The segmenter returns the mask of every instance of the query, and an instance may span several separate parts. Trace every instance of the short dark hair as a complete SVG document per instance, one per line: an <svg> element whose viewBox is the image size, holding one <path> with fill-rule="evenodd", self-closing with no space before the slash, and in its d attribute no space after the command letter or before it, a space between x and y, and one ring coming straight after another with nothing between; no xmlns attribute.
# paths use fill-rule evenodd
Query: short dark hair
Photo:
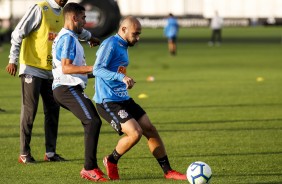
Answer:
<svg viewBox="0 0 282 184"><path fill-rule="evenodd" d="M76 14L77 15L83 12L84 10L85 12L85 8L81 5L80 4L71 2L72 3L67 3L63 9L63 14L65 17L65 14L70 13L71 13L71 12Z"/></svg>

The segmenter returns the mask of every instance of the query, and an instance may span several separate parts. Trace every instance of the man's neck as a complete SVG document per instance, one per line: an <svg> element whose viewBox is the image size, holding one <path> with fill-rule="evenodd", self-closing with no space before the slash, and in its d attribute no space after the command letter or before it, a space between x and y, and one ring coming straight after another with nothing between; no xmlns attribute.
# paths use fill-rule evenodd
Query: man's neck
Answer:
<svg viewBox="0 0 282 184"><path fill-rule="evenodd" d="M46 0L50 5L52 8L56 9L60 9L63 7L61 7L57 4L55 0Z"/></svg>

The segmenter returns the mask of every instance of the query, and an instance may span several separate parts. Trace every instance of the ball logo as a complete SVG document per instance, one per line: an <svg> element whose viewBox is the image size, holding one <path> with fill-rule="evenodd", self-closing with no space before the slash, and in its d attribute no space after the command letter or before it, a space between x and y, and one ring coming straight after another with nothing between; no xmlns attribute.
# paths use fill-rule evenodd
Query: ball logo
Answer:
<svg viewBox="0 0 282 184"><path fill-rule="evenodd" d="M123 119L128 117L128 113L124 110L120 110L118 113L118 115L121 116L119 117Z"/></svg>
<svg viewBox="0 0 282 184"><path fill-rule="evenodd" d="M201 171L202 171L205 164L197 163L192 163L191 168L192 171L194 171L198 168L196 167L200 167Z"/></svg>

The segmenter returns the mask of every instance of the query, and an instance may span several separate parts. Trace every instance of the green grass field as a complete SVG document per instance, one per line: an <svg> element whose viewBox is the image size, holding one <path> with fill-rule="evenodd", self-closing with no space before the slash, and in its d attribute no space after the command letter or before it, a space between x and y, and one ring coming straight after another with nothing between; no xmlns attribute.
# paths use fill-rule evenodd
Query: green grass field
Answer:
<svg viewBox="0 0 282 184"><path fill-rule="evenodd" d="M206 28L184 28L180 30L177 56L173 57L168 54L166 41L162 36L162 29L143 29L140 42L137 46L129 49L130 63L128 74L138 82L130 92L131 96L146 110L153 123L157 128L165 143L172 167L184 173L192 161L204 161L211 166L213 173L212 184L282 184L282 40L282 27L257 27L255 28L224 28L223 33L223 42L221 46L211 47L207 45L210 35L210 30ZM0 113L0 152L1 158L0 171L1 183L25 184L44 183L91 183L80 178L79 173L84 163L83 128L79 121L69 112L61 109L57 152L71 161L60 163L47 163L43 162L44 151L43 112L41 103L34 124L31 147L33 156L39 163L32 165L22 165L17 163L19 152L20 82L19 77L11 77L4 71L8 61L9 44L6 44L0 55L0 76L1 80L0 91L0 108L6 111ZM163 178L163 174L157 162L151 155L147 146L146 141L143 137L140 142L120 160L119 165L121 180L113 183L130 183L134 184L155 183L188 183L188 181L168 181ZM100 136L98 152L99 166L105 171L101 159L112 151L119 137L104 121ZM86 57L89 65L94 63L96 49L90 49L85 45ZM95 80L91 79L86 92L91 98L94 94L93 85ZM147 94L149 98L143 99L136 98L141 93ZM155 82L149 82L145 80L149 76L155 76ZM263 77L263 81L257 83L257 77Z"/></svg>

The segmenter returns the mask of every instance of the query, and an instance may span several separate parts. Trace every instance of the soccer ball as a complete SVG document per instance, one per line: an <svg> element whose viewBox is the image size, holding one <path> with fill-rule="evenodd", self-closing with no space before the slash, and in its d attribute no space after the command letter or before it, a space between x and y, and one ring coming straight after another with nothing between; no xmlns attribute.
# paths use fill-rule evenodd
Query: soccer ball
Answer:
<svg viewBox="0 0 282 184"><path fill-rule="evenodd" d="M209 165L205 163L200 161L195 161L197 162L194 162L188 167L187 172L187 178L190 184L209 184L212 176L212 172L210 167Z"/></svg>

